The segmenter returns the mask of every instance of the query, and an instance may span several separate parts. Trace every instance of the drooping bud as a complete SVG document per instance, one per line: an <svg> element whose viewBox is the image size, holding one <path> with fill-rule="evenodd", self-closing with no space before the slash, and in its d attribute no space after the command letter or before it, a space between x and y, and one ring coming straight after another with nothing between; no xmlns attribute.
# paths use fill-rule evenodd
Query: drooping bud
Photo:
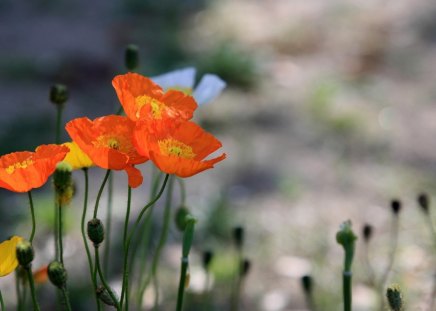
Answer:
<svg viewBox="0 0 436 311"><path fill-rule="evenodd" d="M184 206L180 206L176 211L175 216L175 222L177 227L180 231L184 231L186 226L186 220L188 215L190 215L190 212L188 208Z"/></svg>
<svg viewBox="0 0 436 311"><path fill-rule="evenodd" d="M365 224L362 230L362 234L366 243L371 239L373 231L373 226L369 224Z"/></svg>
<svg viewBox="0 0 436 311"><path fill-rule="evenodd" d="M72 167L69 163L65 162L61 162L57 164L56 169L53 175L53 181L55 189L57 199L59 204L64 205L70 203L74 192L74 186L72 178Z"/></svg>
<svg viewBox="0 0 436 311"><path fill-rule="evenodd" d="M51 87L50 92L50 100L53 104L58 105L63 105L68 99L69 95L68 90L66 86L62 84L56 84Z"/></svg>
<svg viewBox="0 0 436 311"><path fill-rule="evenodd" d="M87 232L89 239L93 242L95 247L97 247L103 242L104 238L104 227L102 223L99 219L95 218L92 218L87 224Z"/></svg>
<svg viewBox="0 0 436 311"><path fill-rule="evenodd" d="M423 212L427 214L429 211L429 206L430 204L428 195L426 193L422 193L418 195L417 200L419 205L423 211Z"/></svg>
<svg viewBox="0 0 436 311"><path fill-rule="evenodd" d="M392 311L402 311L403 309L403 299L401 291L400 286L396 284L393 284L387 288L386 292L386 296L388 303L389 306Z"/></svg>
<svg viewBox="0 0 436 311"><path fill-rule="evenodd" d="M203 266L206 271L208 271L214 255L212 251L208 250L207 250L203 252L203 258L202 256L203 262Z"/></svg>
<svg viewBox="0 0 436 311"><path fill-rule="evenodd" d="M305 276L301 277L301 284L304 291L307 295L311 295L312 293L313 285L313 281L311 276L309 275L303 275Z"/></svg>
<svg viewBox="0 0 436 311"><path fill-rule="evenodd" d="M350 220L349 220L341 224L340 229L336 234L336 238L337 242L343 246L345 252L345 256L344 271L351 271L351 265L353 260L355 247L355 241L357 237L352 230L352 224Z"/></svg>
<svg viewBox="0 0 436 311"><path fill-rule="evenodd" d="M129 44L126 48L125 53L125 65L128 70L132 71L136 69L138 69L137 68L139 64L139 47L133 44Z"/></svg>
<svg viewBox="0 0 436 311"><path fill-rule="evenodd" d="M398 215L401 210L402 206L400 201L395 199L391 201L391 206L392 212L395 214L393 215Z"/></svg>
<svg viewBox="0 0 436 311"><path fill-rule="evenodd" d="M97 296L102 302L109 306L116 306L117 304L118 303L114 301L108 291L104 286L99 286L96 290ZM112 294L116 297L115 291L114 293L112 290Z"/></svg>
<svg viewBox="0 0 436 311"><path fill-rule="evenodd" d="M239 250L242 249L244 242L244 228L240 226L233 228L233 239L236 246Z"/></svg>
<svg viewBox="0 0 436 311"><path fill-rule="evenodd" d="M48 269L47 270L48 276L52 284L61 289L65 287L67 279L67 272L63 265L59 262L57 261L53 261L48 265Z"/></svg>
<svg viewBox="0 0 436 311"><path fill-rule="evenodd" d="M26 240L22 240L17 244L16 249L16 254L18 262L21 266L25 268L29 267L34 258L34 250L31 243L30 242Z"/></svg>

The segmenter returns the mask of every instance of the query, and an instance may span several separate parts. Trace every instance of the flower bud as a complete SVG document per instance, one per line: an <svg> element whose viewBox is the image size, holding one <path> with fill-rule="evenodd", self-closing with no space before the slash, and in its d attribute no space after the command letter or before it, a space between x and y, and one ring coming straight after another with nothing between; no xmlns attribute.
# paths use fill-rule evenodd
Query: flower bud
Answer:
<svg viewBox="0 0 436 311"><path fill-rule="evenodd" d="M337 242L343 246L345 252L344 271L350 271L354 255L355 245L355 241L357 237L352 230L352 224L350 220L349 220L341 224L340 229L336 234L336 238Z"/></svg>
<svg viewBox="0 0 436 311"><path fill-rule="evenodd" d="M72 168L70 164L66 162L61 162L57 164L56 169L53 175L53 181L57 198L59 204L63 205L67 204L71 201L74 191L74 186L72 178Z"/></svg>
<svg viewBox="0 0 436 311"><path fill-rule="evenodd" d="M313 286L312 277L309 275L303 275L305 276L301 277L301 284L304 291L307 295L311 295Z"/></svg>
<svg viewBox="0 0 436 311"><path fill-rule="evenodd" d="M25 268L29 267L34 258L34 250L31 243L30 242L26 240L22 240L17 244L16 249L16 254L19 264Z"/></svg>
<svg viewBox="0 0 436 311"><path fill-rule="evenodd" d="M398 215L402 207L401 202L398 200L395 199L391 201L391 208L394 214L394 215Z"/></svg>
<svg viewBox="0 0 436 311"><path fill-rule="evenodd" d="M87 232L89 239L93 242L95 247L97 247L103 242L104 238L104 229L103 225L99 219L95 218L89 221L87 225Z"/></svg>
<svg viewBox="0 0 436 311"><path fill-rule="evenodd" d="M210 265L214 255L212 251L208 250L203 252L203 258L202 256L203 262L203 266L205 270L209 270Z"/></svg>
<svg viewBox="0 0 436 311"><path fill-rule="evenodd" d="M188 215L190 215L189 209L183 205L176 210L175 217L175 222L177 227L180 231L184 231L184 230L186 226L186 220Z"/></svg>
<svg viewBox="0 0 436 311"><path fill-rule="evenodd" d="M364 239L365 242L369 242L369 241L371 238L372 237L373 229L372 225L368 224L365 224L362 230L362 232Z"/></svg>
<svg viewBox="0 0 436 311"><path fill-rule="evenodd" d="M58 105L62 105L67 101L69 96L67 87L65 85L61 84L56 84L51 87L50 92L50 100L53 104Z"/></svg>
<svg viewBox="0 0 436 311"><path fill-rule="evenodd" d="M47 269L48 276L52 284L61 289L65 287L67 279L67 272L63 265L60 262L56 261L52 261L48 266L48 271Z"/></svg>
<svg viewBox="0 0 436 311"><path fill-rule="evenodd" d="M117 302L113 301L113 300L107 289L103 286L99 286L96 290L97 296L102 302L109 306L116 306L117 304ZM112 292L116 298L116 294L112 291Z"/></svg>
<svg viewBox="0 0 436 311"><path fill-rule="evenodd" d="M128 70L132 71L136 69L138 67L139 63L139 50L137 46L133 44L129 44L126 48L125 53L125 65Z"/></svg>
<svg viewBox="0 0 436 311"><path fill-rule="evenodd" d="M242 249L242 247L244 243L244 228L240 226L233 228L233 236L234 242L236 246L238 249Z"/></svg>
<svg viewBox="0 0 436 311"><path fill-rule="evenodd" d="M386 292L386 296L388 303L389 306L392 311L399 311L403 310L403 299L400 287L396 284L393 284L387 288Z"/></svg>
<svg viewBox="0 0 436 311"><path fill-rule="evenodd" d="M429 206L430 204L428 196L426 193L421 193L417 198L418 203L421 208L423 211L423 212L427 214L429 211Z"/></svg>

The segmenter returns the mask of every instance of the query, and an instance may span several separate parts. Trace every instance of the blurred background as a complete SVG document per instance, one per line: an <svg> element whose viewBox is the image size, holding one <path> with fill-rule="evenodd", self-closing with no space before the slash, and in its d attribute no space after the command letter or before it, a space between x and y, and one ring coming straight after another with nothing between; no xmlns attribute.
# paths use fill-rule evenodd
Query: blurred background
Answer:
<svg viewBox="0 0 436 311"><path fill-rule="evenodd" d="M366 222L374 226L374 235L368 254L376 274L381 274L388 263L392 214L389 205L392 198L402 200L398 250L389 280L402 286L409 310L423 310L431 296L434 268L432 241L422 213L417 207L416 197L419 192L435 193L436 177L436 3L430 0L381 1L228 0L184 0L64 1L44 0L24 1L2 0L0 4L0 153L34 149L38 144L54 142L55 109L47 97L52 83L65 83L70 89L70 98L65 107L64 121L83 116L93 118L115 112L119 104L111 84L113 76L125 72L123 56L126 45L134 42L140 49L140 73L150 76L187 66L196 66L198 73L216 73L228 83L228 88L215 102L198 108L195 119L221 140L228 158L213 169L186 180L188 206L198 221L191 259L191 284L186 297L186 310L229 310L230 283L234 281L236 250L231 245L233 227L242 225L245 229L244 255L251 260L251 268L244 284L241 310L308 310L300 284L300 277L309 273L314 279L314 299L318 311L341 310L341 273L344 252L334 239L339 224L350 218L358 235ZM77 195L68 210L65 253L74 310L88 310L93 303L79 228L83 194L83 175L76 171ZM161 310L174 310L179 267L181 233L172 225L159 269ZM53 258L52 222L52 196L49 183L41 190L34 191L37 213L36 258L34 269L46 264ZM1 190L0 195L0 240L14 234L28 235L30 219L25 195L14 194ZM368 279L363 238L359 237L354 265L354 311L377 310L378 297ZM124 215L126 179L125 173L116 173L114 229L121 228ZM212 264L213 304L204 307L205 272L202 268L201 253L210 248L216 253ZM148 194L151 163L142 166L145 181L142 187L134 191L133 214L138 212ZM13 275L0 279L7 305L14 306ZM162 208L155 210L150 257L154 252L162 223ZM92 174L90 202L94 200L104 172L94 167ZM115 253L111 261L114 288L119 286L120 258ZM38 285L41 297L53 297L54 289L49 283ZM148 309L153 302L151 293L143 300ZM42 300L44 310L50 310L52 301ZM112 240L120 241L115 233Z"/></svg>

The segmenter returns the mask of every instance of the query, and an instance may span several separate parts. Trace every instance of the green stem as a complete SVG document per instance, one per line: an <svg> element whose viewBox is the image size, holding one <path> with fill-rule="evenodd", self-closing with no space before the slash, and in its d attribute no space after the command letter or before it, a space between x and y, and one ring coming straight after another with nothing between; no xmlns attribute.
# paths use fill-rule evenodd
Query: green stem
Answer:
<svg viewBox="0 0 436 311"><path fill-rule="evenodd" d="M148 278L145 278L146 274L145 273L151 233L152 221L152 217L154 206L151 206L147 215L146 216L142 225L142 231L138 236L137 234L136 245L137 247L134 247L132 253L132 259L134 258L136 251L139 245L142 245L142 251L139 257L139 262L140 266L139 270L138 285L139 290L137 299L138 307L141 307L143 301L144 293L148 284L146 283ZM152 180L150 191L150 198L155 197L157 193L160 180L162 175L158 171L153 165ZM131 267L133 269L132 264Z"/></svg>
<svg viewBox="0 0 436 311"><path fill-rule="evenodd" d="M189 261L187 257L183 257L181 263L181 270L179 283L177 301L177 305L176 309L177 311L181 311L182 310L184 294L186 281L186 276L189 264Z"/></svg>
<svg viewBox="0 0 436 311"><path fill-rule="evenodd" d="M36 294L33 277L30 266L25 268L27 275L29 283L32 298L33 306L34 310L39 311L40 309L39 305L36 298Z"/></svg>
<svg viewBox="0 0 436 311"><path fill-rule="evenodd" d="M105 287L114 303L117 310L121 310L119 302L106 280L101 270L100 264L99 253L98 247L94 247L95 252L96 264L96 269L103 285Z"/></svg>
<svg viewBox="0 0 436 311"><path fill-rule="evenodd" d="M61 290L63 297L65 306L67 310L67 311L71 311L72 309L71 310L71 305L67 289L65 288L67 287L63 287Z"/></svg>
<svg viewBox="0 0 436 311"><path fill-rule="evenodd" d="M17 310L20 311L22 310L22 296L20 286L20 279L19 275L18 270L15 270L15 286L17 301Z"/></svg>
<svg viewBox="0 0 436 311"><path fill-rule="evenodd" d="M171 218L171 206L173 190L174 178L176 177L172 177L169 181L168 186L165 205L163 219L164 217L163 225L159 240L158 246L154 255L152 265L152 271L150 277L153 278L155 289L155 297L154 306L156 310L158 301L158 283L157 272L159 263L160 255L166 243L169 231Z"/></svg>
<svg viewBox="0 0 436 311"><path fill-rule="evenodd" d="M126 213L124 225L123 240L123 251L126 252L126 246L128 230L129 219L130 215L131 201L131 190L132 190L130 186L128 186L128 195ZM128 310L129 292L129 281L127 277L129 273L127 273L123 275L123 283L125 286L125 291L122 293L125 294L121 296L121 307L123 307L124 297L125 299L125 309Z"/></svg>
<svg viewBox="0 0 436 311"><path fill-rule="evenodd" d="M343 289L344 307L344 311L351 311L352 309L352 272L350 271L344 271L343 274Z"/></svg>
<svg viewBox="0 0 436 311"><path fill-rule="evenodd" d="M0 291L0 302L1 310L4 311L5 311L5 307L2 294L1 289Z"/></svg>
<svg viewBox="0 0 436 311"><path fill-rule="evenodd" d="M181 201L181 205L185 205L186 199L186 189L184 181L182 178L176 178L178 182L180 187Z"/></svg>
<svg viewBox="0 0 436 311"><path fill-rule="evenodd" d="M96 289L97 291L97 286L95 282L94 283L93 272L92 259L88 244L87 237L86 239L85 222L87 210L88 196L89 187L88 168L83 168L84 175L85 181L84 200L83 211L81 221L81 231L84 244L86 252L91 278L93 288L97 306L98 310L101 310L99 298L98 300Z"/></svg>
<svg viewBox="0 0 436 311"><path fill-rule="evenodd" d="M57 109L56 124L56 131L55 142L56 144L60 144L61 142L61 127L62 119L63 105L56 105Z"/></svg>
<svg viewBox="0 0 436 311"><path fill-rule="evenodd" d="M58 220L59 227L58 231L59 249L59 259L62 264L63 265L64 265L63 254L63 209L62 205L59 201L58 208L59 210L58 215L59 219Z"/></svg>
<svg viewBox="0 0 436 311"><path fill-rule="evenodd" d="M109 168L106 173L102 183L99 190L96 200L95 206L94 209L93 218L97 218L97 215L99 204L100 199L105 185L107 181L111 171Z"/></svg>
<svg viewBox="0 0 436 311"><path fill-rule="evenodd" d="M108 184L108 196L107 209L106 226L105 234L106 236L105 241L103 261L103 270L105 274L106 278L109 274L109 264L110 252L111 230L112 219L113 201L113 177L112 173L109 177Z"/></svg>
<svg viewBox="0 0 436 311"><path fill-rule="evenodd" d="M54 234L55 252L55 260L59 260L59 242L58 238L59 234L58 232L59 228L59 222L58 224L59 216L59 211L58 206L55 198L54 207Z"/></svg>
<svg viewBox="0 0 436 311"><path fill-rule="evenodd" d="M32 198L31 191L28 191L28 196L30 207L32 222L32 229L31 234L29 240L30 244L31 242L32 244L35 233L36 224L35 220L34 207Z"/></svg>
<svg viewBox="0 0 436 311"><path fill-rule="evenodd" d="M159 199L162 196L170 175L168 173L166 176L159 192L155 198L151 200L148 204L143 207L135 222L133 227L128 235L124 254L123 265L123 281L121 297L123 297L124 293L126 289L126 280L128 280L128 257L130 245L133 236L138 226L141 221L142 217L149 207L155 204Z"/></svg>

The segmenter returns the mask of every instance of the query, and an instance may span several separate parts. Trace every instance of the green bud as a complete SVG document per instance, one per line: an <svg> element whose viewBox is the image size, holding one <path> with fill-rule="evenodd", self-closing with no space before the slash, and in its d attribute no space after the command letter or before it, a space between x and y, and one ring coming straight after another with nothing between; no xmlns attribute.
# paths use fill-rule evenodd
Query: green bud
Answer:
<svg viewBox="0 0 436 311"><path fill-rule="evenodd" d="M117 304L118 303L114 301L108 291L104 286L99 286L96 291L97 295L98 298L104 303L109 306L116 306ZM116 295L112 290L112 295L113 293L116 298Z"/></svg>
<svg viewBox="0 0 436 311"><path fill-rule="evenodd" d="M187 258L189 254L191 246L192 246L194 232L194 228L196 221L197 220L190 215L186 217L186 225L183 236L183 241L182 250L183 258Z"/></svg>
<svg viewBox="0 0 436 311"><path fill-rule="evenodd" d="M304 291L307 295L311 295L313 287L313 281L311 276L309 275L304 275L301 279L301 284Z"/></svg>
<svg viewBox="0 0 436 311"><path fill-rule="evenodd" d="M235 244L238 249L242 249L244 242L244 229L242 226L238 226L233 229L233 237Z"/></svg>
<svg viewBox="0 0 436 311"><path fill-rule="evenodd" d="M128 70L132 71L136 69L138 67L139 63L139 50L137 46L133 44L131 44L127 46L125 52L125 65Z"/></svg>
<svg viewBox="0 0 436 311"><path fill-rule="evenodd" d="M104 238L104 227L102 223L99 219L95 218L89 221L87 225L87 232L89 239L93 242L95 247L97 247L103 242Z"/></svg>
<svg viewBox="0 0 436 311"><path fill-rule="evenodd" d="M58 202L62 205L68 204L71 200L74 192L74 186L72 176L72 169L71 165L65 162L61 162L57 164L56 169L53 175L53 181Z"/></svg>
<svg viewBox="0 0 436 311"><path fill-rule="evenodd" d="M190 215L189 209L183 205L176 210L175 217L175 222L178 229L183 232L185 230L186 224L186 219L188 215Z"/></svg>
<svg viewBox="0 0 436 311"><path fill-rule="evenodd" d="M48 276L52 284L61 289L65 287L67 279L67 272L63 265L60 262L56 261L52 261L48 266L48 271L47 269Z"/></svg>
<svg viewBox="0 0 436 311"><path fill-rule="evenodd" d="M16 254L19 264L25 268L29 267L34 258L34 250L31 243L30 242L26 240L22 240L17 244L16 249Z"/></svg>
<svg viewBox="0 0 436 311"><path fill-rule="evenodd" d="M400 286L396 284L393 284L387 288L386 292L386 296L389 306L392 311L399 311L403 310L403 299L401 291Z"/></svg>
<svg viewBox="0 0 436 311"><path fill-rule="evenodd" d="M53 104L58 105L62 105L67 101L69 96L67 87L65 85L61 84L56 84L51 87L50 92L50 100Z"/></svg>
<svg viewBox="0 0 436 311"><path fill-rule="evenodd" d="M352 262L354 256L355 244L357 237L352 230L352 224L350 220L349 220L341 224L340 229L336 234L336 238L337 242L343 246L345 252L344 271L350 271Z"/></svg>

